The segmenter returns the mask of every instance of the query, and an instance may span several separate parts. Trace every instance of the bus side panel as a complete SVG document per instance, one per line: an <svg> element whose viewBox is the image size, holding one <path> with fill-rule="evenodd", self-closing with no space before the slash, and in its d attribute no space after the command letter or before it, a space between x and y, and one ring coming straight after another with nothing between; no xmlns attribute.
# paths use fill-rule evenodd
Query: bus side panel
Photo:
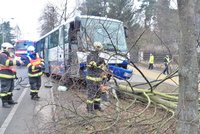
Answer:
<svg viewBox="0 0 200 134"><path fill-rule="evenodd" d="M65 73L64 60L64 50L62 46L61 48L58 44L57 49L57 65L59 69L58 70L57 74L61 76L62 75Z"/></svg>
<svg viewBox="0 0 200 134"><path fill-rule="evenodd" d="M53 47L55 48L51 48L49 51L49 66L52 74L59 75L63 75L64 71L65 71L64 68L64 64L63 60L64 62L63 56L64 58L63 54L63 50L62 50L58 47Z"/></svg>
<svg viewBox="0 0 200 134"><path fill-rule="evenodd" d="M68 48L70 48L69 41L68 30L69 32L69 24L67 24L63 26L63 30L62 34L63 38L62 36L63 39L59 40L61 41L60 44L63 44L63 52L64 50L63 55L64 53L63 57L64 65L65 72L68 72L69 68L69 57L70 57L69 53L70 49Z"/></svg>
<svg viewBox="0 0 200 134"><path fill-rule="evenodd" d="M59 29L59 35L58 50L58 64L60 67L60 72L57 74L62 75L65 73L65 58L68 58L66 57L65 56L65 42L67 42L68 38L69 37L64 36L67 34L65 34L67 29L67 25L66 28L64 24L63 27L62 25Z"/></svg>
<svg viewBox="0 0 200 134"><path fill-rule="evenodd" d="M45 67L45 71L43 72L47 73L50 73L49 62L49 55L48 42L48 37L45 38L44 52L44 57Z"/></svg>

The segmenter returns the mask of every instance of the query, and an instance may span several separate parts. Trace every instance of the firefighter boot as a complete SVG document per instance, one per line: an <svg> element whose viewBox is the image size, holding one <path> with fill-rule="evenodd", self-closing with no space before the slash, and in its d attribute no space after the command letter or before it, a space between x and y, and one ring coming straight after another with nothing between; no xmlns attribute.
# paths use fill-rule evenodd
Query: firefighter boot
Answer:
<svg viewBox="0 0 200 134"><path fill-rule="evenodd" d="M34 100L38 100L39 98L40 97L36 94L38 93L32 92L29 94L31 95L31 99Z"/></svg>
<svg viewBox="0 0 200 134"><path fill-rule="evenodd" d="M107 103L108 99L108 95L107 92L102 92L102 93L101 97L102 101L106 101Z"/></svg>
<svg viewBox="0 0 200 134"><path fill-rule="evenodd" d="M94 106L93 103L89 103L88 105L87 103L87 109L88 113L95 114L94 110Z"/></svg>
<svg viewBox="0 0 200 134"><path fill-rule="evenodd" d="M35 94L34 92L30 92L31 98L33 101Z"/></svg>
<svg viewBox="0 0 200 134"><path fill-rule="evenodd" d="M6 95L5 97L2 97L2 107L5 108L11 108L11 105L9 105L7 99L8 99Z"/></svg>
<svg viewBox="0 0 200 134"><path fill-rule="evenodd" d="M95 101L94 104L94 110L98 110L102 112L103 112L103 111L100 105L100 101Z"/></svg>
<svg viewBox="0 0 200 134"><path fill-rule="evenodd" d="M38 93L31 93L31 99L34 100L39 100L40 96L39 98Z"/></svg>
<svg viewBox="0 0 200 134"><path fill-rule="evenodd" d="M11 95L8 95L8 104L13 105L17 104L17 102L15 102L12 98L13 94L11 92Z"/></svg>
<svg viewBox="0 0 200 134"><path fill-rule="evenodd" d="M37 100L37 102L40 98L37 93L33 96L33 100Z"/></svg>
<svg viewBox="0 0 200 134"><path fill-rule="evenodd" d="M41 98L40 97L39 98L38 93L36 93L34 97L37 99Z"/></svg>

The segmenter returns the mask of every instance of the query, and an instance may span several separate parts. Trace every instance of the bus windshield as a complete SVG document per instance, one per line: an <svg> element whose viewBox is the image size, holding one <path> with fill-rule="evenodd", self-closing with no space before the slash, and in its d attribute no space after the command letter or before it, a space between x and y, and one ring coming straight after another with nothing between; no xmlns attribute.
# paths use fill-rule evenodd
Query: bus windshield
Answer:
<svg viewBox="0 0 200 134"><path fill-rule="evenodd" d="M32 46L30 45L34 46L34 42L32 41L19 41L15 43L15 50L26 50L28 46Z"/></svg>
<svg viewBox="0 0 200 134"><path fill-rule="evenodd" d="M125 38L123 23L121 22L109 20L105 20L89 18L82 18L81 22L82 26L81 32L82 30L83 34L83 39L85 44L84 45L88 44L88 39L89 41L89 42L93 42L97 41L102 43L104 46L104 50L110 51L114 51L127 52L127 46ZM90 47L89 45L88 47Z"/></svg>

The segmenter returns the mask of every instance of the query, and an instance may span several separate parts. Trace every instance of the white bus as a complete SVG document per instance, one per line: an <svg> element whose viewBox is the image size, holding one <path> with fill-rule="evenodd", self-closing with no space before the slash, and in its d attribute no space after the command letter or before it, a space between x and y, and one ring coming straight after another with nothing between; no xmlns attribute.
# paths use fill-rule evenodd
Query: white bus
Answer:
<svg viewBox="0 0 200 134"><path fill-rule="evenodd" d="M117 77L121 79L126 79L130 78L132 74L132 70L127 70L128 61L127 56L122 56L127 54L128 50L127 51L126 36L126 31L122 22L118 20L95 16L87 16L81 16L75 17L68 20L36 41L36 51L40 53L40 55L44 58L45 62L45 73L59 75L63 75L65 72L71 78L84 76L86 72L86 62L87 56L93 48L93 42L97 41L102 43L104 47L104 51L99 56L103 57L108 65L110 72L114 74Z"/></svg>

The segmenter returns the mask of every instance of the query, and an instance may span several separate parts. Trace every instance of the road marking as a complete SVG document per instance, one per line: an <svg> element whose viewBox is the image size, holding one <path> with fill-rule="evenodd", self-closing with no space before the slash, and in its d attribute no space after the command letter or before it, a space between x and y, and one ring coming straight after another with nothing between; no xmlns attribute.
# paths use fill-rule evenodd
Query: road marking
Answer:
<svg viewBox="0 0 200 134"><path fill-rule="evenodd" d="M54 105L55 103L53 92L53 86L50 90L50 91L52 102ZM56 107L57 106L53 105L53 113L55 111Z"/></svg>
<svg viewBox="0 0 200 134"><path fill-rule="evenodd" d="M50 97L52 100L52 105L53 103L52 109L53 119L56 120L57 119L56 110L55 101L53 93L53 86L50 90Z"/></svg>
<svg viewBox="0 0 200 134"><path fill-rule="evenodd" d="M27 91L27 88L25 88L22 93L18 100L17 99L18 103L19 104L14 105L11 111L5 120L0 129L0 134L4 134L13 117L17 110L21 102Z"/></svg>

